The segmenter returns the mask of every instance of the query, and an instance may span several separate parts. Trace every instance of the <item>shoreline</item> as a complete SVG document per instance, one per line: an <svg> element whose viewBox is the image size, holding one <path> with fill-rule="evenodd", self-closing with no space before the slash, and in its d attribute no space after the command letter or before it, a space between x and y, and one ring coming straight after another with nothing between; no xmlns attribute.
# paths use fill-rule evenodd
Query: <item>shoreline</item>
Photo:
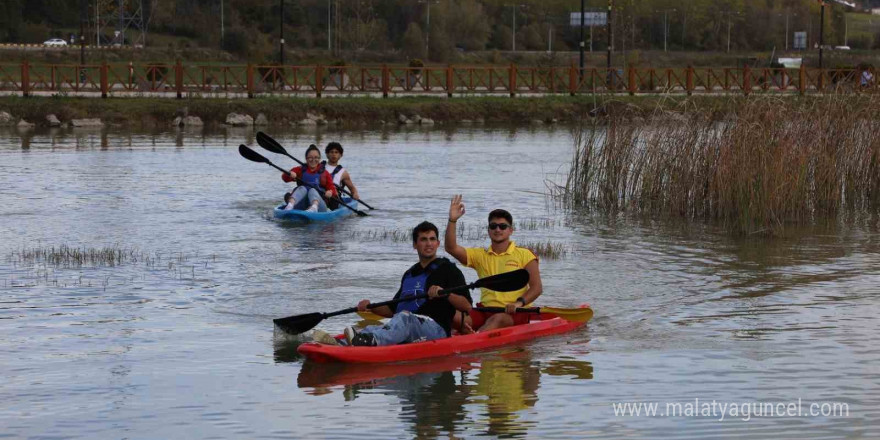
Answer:
<svg viewBox="0 0 880 440"><path fill-rule="evenodd" d="M206 98L180 99L154 98L117 98L103 99L53 96L49 97L32 96L27 98L12 96L0 97L0 115L4 112L10 115L0 125L27 127L49 127L70 124L73 120L100 119L100 124L134 128L139 127L148 128L189 125L220 126L230 125L249 126L287 126L334 125L346 127L395 125L432 125L482 123L532 124L574 123L591 118L638 119L660 116L675 119L694 112L709 113L721 119L748 100L765 99L760 96L698 96L654 95L648 96L590 95L586 96L500 97L408 97L387 99L368 97L294 98L271 97L250 99ZM767 99L801 102L811 102L824 97L774 96ZM230 122L230 113L249 116L242 121ZM57 121L49 122L46 117L56 115Z"/></svg>

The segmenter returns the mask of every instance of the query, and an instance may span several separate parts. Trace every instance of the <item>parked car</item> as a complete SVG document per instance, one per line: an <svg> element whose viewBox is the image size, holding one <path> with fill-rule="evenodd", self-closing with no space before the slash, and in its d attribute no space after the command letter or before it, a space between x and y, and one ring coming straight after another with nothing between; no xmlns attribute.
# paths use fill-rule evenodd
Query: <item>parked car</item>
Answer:
<svg viewBox="0 0 880 440"><path fill-rule="evenodd" d="M61 47L66 46L69 44L63 39L58 38L55 38L44 41L43 45L45 46L52 47Z"/></svg>
<svg viewBox="0 0 880 440"><path fill-rule="evenodd" d="M834 49L837 50L850 50L852 49L848 46L844 45L840 46L835 46Z"/></svg>

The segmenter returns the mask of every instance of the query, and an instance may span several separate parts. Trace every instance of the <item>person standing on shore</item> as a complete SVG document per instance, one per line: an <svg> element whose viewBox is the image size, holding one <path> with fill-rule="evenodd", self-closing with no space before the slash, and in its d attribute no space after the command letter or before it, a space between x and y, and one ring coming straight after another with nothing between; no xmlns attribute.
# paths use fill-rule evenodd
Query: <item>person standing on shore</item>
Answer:
<svg viewBox="0 0 880 440"><path fill-rule="evenodd" d="M509 292L498 292L483 288L481 292L481 306L506 308L505 313L496 313L489 317L479 331L483 331L510 326L516 323L514 317L516 308L528 306L542 294L542 286L538 259L532 251L518 247L510 238L514 230L512 216L508 211L501 209L492 210L488 216L488 234L492 244L486 248L466 248L457 244L456 222L465 214L465 206L460 195L455 195L450 203L449 216L445 236L445 250L462 264L476 270L479 278L495 275L525 268L529 273L529 284L522 289ZM466 328L471 325L465 320Z"/></svg>

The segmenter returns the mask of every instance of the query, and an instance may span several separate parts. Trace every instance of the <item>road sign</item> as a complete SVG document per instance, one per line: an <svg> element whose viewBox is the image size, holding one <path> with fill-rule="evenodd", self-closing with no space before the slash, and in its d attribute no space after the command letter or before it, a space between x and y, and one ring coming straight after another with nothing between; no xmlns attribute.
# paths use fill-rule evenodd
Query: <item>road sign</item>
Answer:
<svg viewBox="0 0 880 440"><path fill-rule="evenodd" d="M797 50L802 50L806 49L807 43L807 32L794 32L794 41L793 48Z"/></svg>
<svg viewBox="0 0 880 440"><path fill-rule="evenodd" d="M607 12L583 12L583 26L607 26ZM571 12L570 17L570 25L576 27L581 26L581 12Z"/></svg>

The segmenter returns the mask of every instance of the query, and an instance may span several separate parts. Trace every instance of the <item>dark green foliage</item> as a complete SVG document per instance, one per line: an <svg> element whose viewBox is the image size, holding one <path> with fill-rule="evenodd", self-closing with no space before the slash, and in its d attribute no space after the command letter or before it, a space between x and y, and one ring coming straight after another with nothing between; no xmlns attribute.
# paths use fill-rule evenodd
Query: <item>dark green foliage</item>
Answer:
<svg viewBox="0 0 880 440"><path fill-rule="evenodd" d="M515 32L518 51L547 50L552 35L553 50L576 50L580 40L580 29L569 25L569 13L578 7L570 0L554 0L514 2L525 6L515 8L506 0L451 0L419 2L412 0L284 0L283 18L279 0L223 0L223 16L226 38L220 36L221 1L216 0L148 0L151 38L147 38L148 44L176 47L194 46L216 49L222 47L242 58L264 58L277 50L282 21L288 51L327 48L328 33L332 34L333 49L354 52L354 59L367 52L394 52L407 58L419 57L429 62L456 62L461 52L492 50L512 50ZM667 48L671 51L726 51L728 44L735 51L760 51L783 50L788 22L790 44L795 31L810 31L809 44L818 41L819 6L815 0L614 0L613 22L616 48L648 51ZM3 0L0 4L0 42L40 42L48 38L78 32L83 0ZM826 10L825 42L831 46L844 44L845 13L849 12L850 40L854 48L867 48L878 43L877 29L868 24L856 34L853 29L854 14L845 7L832 3ZM608 37L607 28L595 27L592 48L596 51L605 51ZM585 0L589 10L603 10L608 0ZM94 2L88 1L86 11L90 21L94 16ZM193 41L182 44L180 36Z"/></svg>
<svg viewBox="0 0 880 440"><path fill-rule="evenodd" d="M222 44L223 49L240 56L247 54L249 47L248 39L246 33L241 29L232 29L226 31Z"/></svg>

